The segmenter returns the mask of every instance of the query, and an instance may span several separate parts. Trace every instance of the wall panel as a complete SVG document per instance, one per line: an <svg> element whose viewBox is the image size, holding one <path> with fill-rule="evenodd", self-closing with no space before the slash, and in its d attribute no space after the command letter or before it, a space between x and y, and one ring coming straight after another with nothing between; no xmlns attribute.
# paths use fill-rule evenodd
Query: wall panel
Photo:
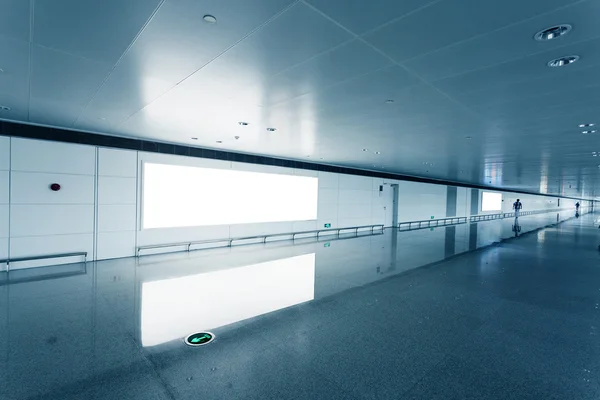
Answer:
<svg viewBox="0 0 600 400"><path fill-rule="evenodd" d="M4 136L0 136L0 171L6 170L10 170L10 146L11 138Z"/></svg>
<svg viewBox="0 0 600 400"><path fill-rule="evenodd" d="M20 172L16 171L11 173L11 202L14 204L94 204L94 176L80 175L55 174L24 172ZM54 191L50 190L50 185L57 182L62 188L58 191Z"/></svg>
<svg viewBox="0 0 600 400"><path fill-rule="evenodd" d="M0 238L8 238L9 236L9 205L1 205L0 203Z"/></svg>
<svg viewBox="0 0 600 400"><path fill-rule="evenodd" d="M136 204L136 186L137 188L136 178L111 177L101 176L98 179L98 200L99 204Z"/></svg>
<svg viewBox="0 0 600 400"><path fill-rule="evenodd" d="M97 240L97 259L106 259L128 257L135 255L135 237L136 239L135 231L123 231L119 232L99 232Z"/></svg>
<svg viewBox="0 0 600 400"><path fill-rule="evenodd" d="M11 170L16 171L74 174L91 175L95 175L95 147L89 146L47 141L12 138L11 143Z"/></svg>
<svg viewBox="0 0 600 400"><path fill-rule="evenodd" d="M9 191L10 187L9 182L9 176L10 172L8 171L4 171L0 170L0 204L8 204L9 202Z"/></svg>
<svg viewBox="0 0 600 400"><path fill-rule="evenodd" d="M72 234L93 234L94 230L94 205L11 205L11 236L14 238L18 237L59 235Z"/></svg>
<svg viewBox="0 0 600 400"><path fill-rule="evenodd" d="M124 205L120 204L114 205L116 204L100 204L98 207L98 231L101 232L135 231L136 223L136 208L135 204Z"/></svg>
<svg viewBox="0 0 600 400"><path fill-rule="evenodd" d="M120 150L101 148L100 147L98 157L99 157L98 176L129 177L135 178L137 170L137 152L133 151Z"/></svg>

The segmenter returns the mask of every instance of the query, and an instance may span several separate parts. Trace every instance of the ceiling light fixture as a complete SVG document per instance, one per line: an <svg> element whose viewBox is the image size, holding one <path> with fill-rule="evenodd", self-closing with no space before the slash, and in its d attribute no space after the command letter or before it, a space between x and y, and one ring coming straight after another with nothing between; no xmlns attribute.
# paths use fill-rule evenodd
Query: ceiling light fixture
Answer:
<svg viewBox="0 0 600 400"><path fill-rule="evenodd" d="M198 140L198 138L196 137L191 137L192 140Z"/></svg>
<svg viewBox="0 0 600 400"><path fill-rule="evenodd" d="M380 155L382 153L378 151L375 152L376 155Z"/></svg>
<svg viewBox="0 0 600 400"><path fill-rule="evenodd" d="M276 130L276 128L267 128L267 131L271 132L275 132Z"/></svg>
<svg viewBox="0 0 600 400"><path fill-rule="evenodd" d="M583 133L581 134L589 134L596 133L596 130L586 130L581 132Z"/></svg>
<svg viewBox="0 0 600 400"><path fill-rule="evenodd" d="M363 152L367 152L369 150L367 148L363 148L362 150Z"/></svg>
<svg viewBox="0 0 600 400"><path fill-rule="evenodd" d="M592 127L596 125L593 123L589 123L585 124L580 124L579 127L581 128Z"/></svg>
<svg viewBox="0 0 600 400"><path fill-rule="evenodd" d="M390 99L389 99L385 101L386 104L390 104L394 103L394 100Z"/></svg>
<svg viewBox="0 0 600 400"><path fill-rule="evenodd" d="M211 24L215 24L217 21L216 17L212 16L214 15L206 14L208 15L204 15L203 18L204 21Z"/></svg>
<svg viewBox="0 0 600 400"><path fill-rule="evenodd" d="M216 143L220 144L224 143L223 142L219 140L220 141L216 141Z"/></svg>
<svg viewBox="0 0 600 400"><path fill-rule="evenodd" d="M571 56L568 56L562 57L552 60L547 63L548 66L554 68L559 67L563 67L567 65L572 64L578 61L580 57L575 55Z"/></svg>
<svg viewBox="0 0 600 400"><path fill-rule="evenodd" d="M466 136L465 139L470 140L473 138L470 136Z"/></svg>
<svg viewBox="0 0 600 400"><path fill-rule="evenodd" d="M535 40L540 41L547 41L555 39L568 33L572 30L572 26L567 24L562 24L545 29L539 32L534 36Z"/></svg>
<svg viewBox="0 0 600 400"><path fill-rule="evenodd" d="M239 122L237 123L241 126L247 126L250 124L246 122Z"/></svg>

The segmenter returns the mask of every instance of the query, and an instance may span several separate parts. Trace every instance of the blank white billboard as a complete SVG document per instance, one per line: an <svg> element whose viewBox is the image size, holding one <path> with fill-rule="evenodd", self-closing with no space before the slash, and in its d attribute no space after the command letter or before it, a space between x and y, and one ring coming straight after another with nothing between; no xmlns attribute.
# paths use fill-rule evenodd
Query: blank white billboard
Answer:
<svg viewBox="0 0 600 400"><path fill-rule="evenodd" d="M187 335L194 332L206 331L305 302L314 300L315 272L315 253L236 268L165 280L143 283L141 295L141 340L144 347L158 345Z"/></svg>
<svg viewBox="0 0 600 400"><path fill-rule="evenodd" d="M493 192L487 192L483 191L482 194L482 202L481 211L502 211L502 194Z"/></svg>
<svg viewBox="0 0 600 400"><path fill-rule="evenodd" d="M144 229L178 227L243 224L273 222L315 220L317 216L318 188L318 178L300 176L263 173L148 163L144 163L143 176L142 218Z"/></svg>

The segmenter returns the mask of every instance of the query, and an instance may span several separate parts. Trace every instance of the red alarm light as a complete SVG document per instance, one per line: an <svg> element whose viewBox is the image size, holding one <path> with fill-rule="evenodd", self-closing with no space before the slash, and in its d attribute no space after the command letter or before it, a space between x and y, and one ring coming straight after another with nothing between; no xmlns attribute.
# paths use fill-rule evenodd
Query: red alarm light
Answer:
<svg viewBox="0 0 600 400"><path fill-rule="evenodd" d="M54 183L50 185L50 189L53 191L58 191L62 188L61 187L58 183Z"/></svg>

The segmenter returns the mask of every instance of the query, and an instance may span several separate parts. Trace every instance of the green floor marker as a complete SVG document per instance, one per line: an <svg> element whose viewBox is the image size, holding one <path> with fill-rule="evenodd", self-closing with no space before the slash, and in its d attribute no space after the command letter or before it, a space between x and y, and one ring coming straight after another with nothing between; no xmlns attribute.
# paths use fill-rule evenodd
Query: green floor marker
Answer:
<svg viewBox="0 0 600 400"><path fill-rule="evenodd" d="M213 341L215 336L211 333L207 332L201 332L197 333L194 333L185 338L185 343L191 346L200 346L205 345Z"/></svg>

